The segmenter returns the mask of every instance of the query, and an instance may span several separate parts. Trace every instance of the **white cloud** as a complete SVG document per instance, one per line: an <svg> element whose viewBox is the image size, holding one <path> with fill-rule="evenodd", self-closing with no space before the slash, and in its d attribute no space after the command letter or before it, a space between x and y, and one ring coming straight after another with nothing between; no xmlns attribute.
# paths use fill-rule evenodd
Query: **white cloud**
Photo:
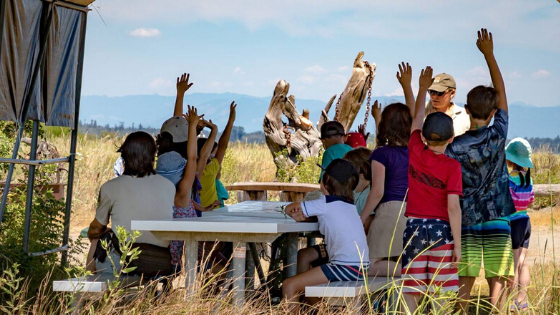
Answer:
<svg viewBox="0 0 560 315"><path fill-rule="evenodd" d="M393 91L389 93L384 94L384 96L390 97L395 96L404 96L404 93L402 88L400 87L398 88L397 88Z"/></svg>
<svg viewBox="0 0 560 315"><path fill-rule="evenodd" d="M304 84L313 84L315 81L315 77L310 75L303 75L296 80Z"/></svg>
<svg viewBox="0 0 560 315"><path fill-rule="evenodd" d="M470 76L488 76L489 74L488 69L484 67L480 66L477 66L467 71L466 74Z"/></svg>
<svg viewBox="0 0 560 315"><path fill-rule="evenodd" d="M340 66L342 67L338 67L337 70L339 72L344 72L350 69L348 66Z"/></svg>
<svg viewBox="0 0 560 315"><path fill-rule="evenodd" d="M241 67L236 67L233 71L234 74L242 75L246 74L245 73L242 69Z"/></svg>
<svg viewBox="0 0 560 315"><path fill-rule="evenodd" d="M549 77L551 74L551 72L543 69L537 71L532 74L532 77L537 79Z"/></svg>
<svg viewBox="0 0 560 315"><path fill-rule="evenodd" d="M148 28L139 28L130 32L129 35L133 36L134 37L140 37L144 38L157 37L161 34L160 30L156 29Z"/></svg>
<svg viewBox="0 0 560 315"><path fill-rule="evenodd" d="M328 73L328 70L318 65L313 65L315 66L308 67L304 69L305 74L306 73L309 73L317 75Z"/></svg>
<svg viewBox="0 0 560 315"><path fill-rule="evenodd" d="M514 71L509 74L509 79L518 79L522 78L522 76L519 72L515 71Z"/></svg>
<svg viewBox="0 0 560 315"><path fill-rule="evenodd" d="M173 86L173 82L172 81L161 78L157 78L153 80L149 83L149 85L150 87L156 89L164 87L169 87Z"/></svg>

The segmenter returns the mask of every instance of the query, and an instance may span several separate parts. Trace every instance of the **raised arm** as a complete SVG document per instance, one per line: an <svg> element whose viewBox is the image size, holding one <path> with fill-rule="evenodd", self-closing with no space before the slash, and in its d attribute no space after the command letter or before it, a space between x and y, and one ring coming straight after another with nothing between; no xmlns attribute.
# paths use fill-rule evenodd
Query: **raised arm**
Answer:
<svg viewBox="0 0 560 315"><path fill-rule="evenodd" d="M412 116L414 117L415 108L415 101L414 97L411 83L412 79L412 69L409 64L402 62L399 66L399 70L396 75L399 82L400 83L404 93L406 105L409 107Z"/></svg>
<svg viewBox="0 0 560 315"><path fill-rule="evenodd" d="M177 86L177 92L173 116L182 116L184 112L183 109L183 104L184 96L185 92L194 84L188 82L189 80L190 74L185 73L180 76L179 78L178 76L177 81L176 88Z"/></svg>
<svg viewBox="0 0 560 315"><path fill-rule="evenodd" d="M196 158L197 156L197 138L196 129L198 122L201 118L198 114L196 108L188 106L188 111L185 117L189 124L189 130L187 146L187 162L183 177L177 186L175 197L175 205L184 208L190 206L192 188L196 174L197 164Z"/></svg>
<svg viewBox="0 0 560 315"><path fill-rule="evenodd" d="M218 130L217 125L213 124L211 120L205 121L205 125L209 127L211 130L210 134L206 142L202 148L201 147L199 158L198 156L197 172L199 179L202 175L206 166L209 157L213 148L215 140L217 136Z"/></svg>
<svg viewBox="0 0 560 315"><path fill-rule="evenodd" d="M423 122L425 111L425 104L426 96L428 89L431 85L433 81L432 77L433 73L433 69L428 65L425 69L422 70L419 79L419 86L418 95L416 99L415 107L414 116L411 128L411 132L417 129L422 129Z"/></svg>
<svg viewBox="0 0 560 315"><path fill-rule="evenodd" d="M508 106L507 101L504 81L493 52L493 40L492 33L489 33L486 29L482 28L478 33L478 38L476 43L478 48L484 56L488 66L494 88L498 91L498 108L508 112Z"/></svg>
<svg viewBox="0 0 560 315"><path fill-rule="evenodd" d="M379 130L379 124L381 119L382 109L381 105L376 99L371 109L371 114L374 119L375 123L375 134L377 137L378 128Z"/></svg>
<svg viewBox="0 0 560 315"><path fill-rule="evenodd" d="M219 162L221 164L226 152L233 126L236 116L236 105L233 101L230 105L230 112L228 122L219 140L216 154L216 158Z"/></svg>

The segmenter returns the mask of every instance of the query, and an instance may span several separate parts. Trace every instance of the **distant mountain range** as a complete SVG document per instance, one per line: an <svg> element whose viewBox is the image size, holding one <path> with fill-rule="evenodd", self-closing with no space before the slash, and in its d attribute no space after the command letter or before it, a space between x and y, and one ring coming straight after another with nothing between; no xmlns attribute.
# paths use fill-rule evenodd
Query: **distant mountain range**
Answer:
<svg viewBox="0 0 560 315"><path fill-rule="evenodd" d="M132 95L119 97L95 96L82 96L80 115L82 122L89 123L94 120L101 126L108 125L112 127L116 125L134 126L153 127L158 127L173 114L175 96L145 95ZM235 125L243 127L246 132L262 131L262 123L270 102L270 97L256 97L248 95L231 93L195 93L185 95L185 109L187 104L195 105L205 117L213 120L221 128L227 123L230 101L235 101L238 105ZM560 136L560 106L546 107L537 107L518 102L511 104L510 117L510 129L508 138L519 137L547 137L552 138ZM317 122L321 111L327 103L323 101L306 99L296 99L296 106L300 112L305 108L310 110L312 121ZM403 97L374 97L383 104L387 104L398 101L403 102ZM363 123L365 108L365 102L351 129L356 129L358 124ZM373 121L370 115L369 119L368 130L372 131ZM334 115L334 107L332 107L329 117Z"/></svg>

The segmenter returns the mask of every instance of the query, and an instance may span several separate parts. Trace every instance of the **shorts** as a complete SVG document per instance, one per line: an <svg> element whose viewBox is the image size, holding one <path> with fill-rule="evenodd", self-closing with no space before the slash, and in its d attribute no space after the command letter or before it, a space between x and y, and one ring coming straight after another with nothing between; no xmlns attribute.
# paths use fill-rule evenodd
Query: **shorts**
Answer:
<svg viewBox="0 0 560 315"><path fill-rule="evenodd" d="M511 229L512 247L514 249L524 248L528 249L531 233L531 226L530 217L525 213L518 212L510 216Z"/></svg>
<svg viewBox="0 0 560 315"><path fill-rule="evenodd" d="M319 266L329 281L364 281L364 274L367 274L367 266L363 267L362 266L346 265L338 265L329 263Z"/></svg>
<svg viewBox="0 0 560 315"><path fill-rule="evenodd" d="M311 262L311 266L314 267L318 267L325 264L329 262L329 258L328 254L326 250L326 244L325 245L324 243L316 245L310 247L314 249L317 251L318 255L319 258Z"/></svg>
<svg viewBox="0 0 560 315"><path fill-rule="evenodd" d="M461 265L459 269L459 276L478 277L483 264L486 278L501 276L513 276L514 274L510 223L509 218L505 217L462 228L462 246L461 250L462 254Z"/></svg>
<svg viewBox="0 0 560 315"><path fill-rule="evenodd" d="M458 278L457 269L452 263L454 244L453 237L449 223L443 220L437 219L408 219L403 237L402 274L403 284L403 292L411 294L423 294L427 292L433 293L437 292L458 291Z"/></svg>
<svg viewBox="0 0 560 315"><path fill-rule="evenodd" d="M406 217L403 215L406 208L406 202L398 201L390 201L380 204L378 207L368 232L367 241L369 248L369 254L370 262L391 257L397 257L401 255L403 249L401 239L406 227Z"/></svg>

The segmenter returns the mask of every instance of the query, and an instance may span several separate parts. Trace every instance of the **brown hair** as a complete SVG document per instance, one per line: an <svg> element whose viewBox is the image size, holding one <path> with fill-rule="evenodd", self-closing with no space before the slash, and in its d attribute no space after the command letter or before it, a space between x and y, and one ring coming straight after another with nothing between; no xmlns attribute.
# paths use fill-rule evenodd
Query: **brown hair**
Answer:
<svg viewBox="0 0 560 315"><path fill-rule="evenodd" d="M325 172L322 178L322 182L325 188L329 194L335 196L343 198L349 201L354 202L354 190L357 185L359 180L359 176L352 176L344 183L340 182Z"/></svg>
<svg viewBox="0 0 560 315"><path fill-rule="evenodd" d="M123 143L117 152L120 152L124 162L124 170L123 175L128 175L140 177L156 174L154 167L154 163L156 151L156 145L154 139L149 133L138 131L128 135Z"/></svg>
<svg viewBox="0 0 560 315"><path fill-rule="evenodd" d="M494 88L480 85L472 89L471 89L467 95L467 102L465 106L472 117L472 118L477 119L487 120L490 116L493 110L497 108L498 100L498 91Z"/></svg>
<svg viewBox="0 0 560 315"><path fill-rule="evenodd" d="M346 153L343 159L344 159L350 162L355 166L359 173L364 175L365 179L371 181L371 165L370 158L373 151L365 147L358 147Z"/></svg>
<svg viewBox="0 0 560 315"><path fill-rule="evenodd" d="M383 110L379 124L376 138L377 146L407 146L410 136L410 132L412 121L412 117L409 109L405 104L399 103L394 103L389 105Z"/></svg>

